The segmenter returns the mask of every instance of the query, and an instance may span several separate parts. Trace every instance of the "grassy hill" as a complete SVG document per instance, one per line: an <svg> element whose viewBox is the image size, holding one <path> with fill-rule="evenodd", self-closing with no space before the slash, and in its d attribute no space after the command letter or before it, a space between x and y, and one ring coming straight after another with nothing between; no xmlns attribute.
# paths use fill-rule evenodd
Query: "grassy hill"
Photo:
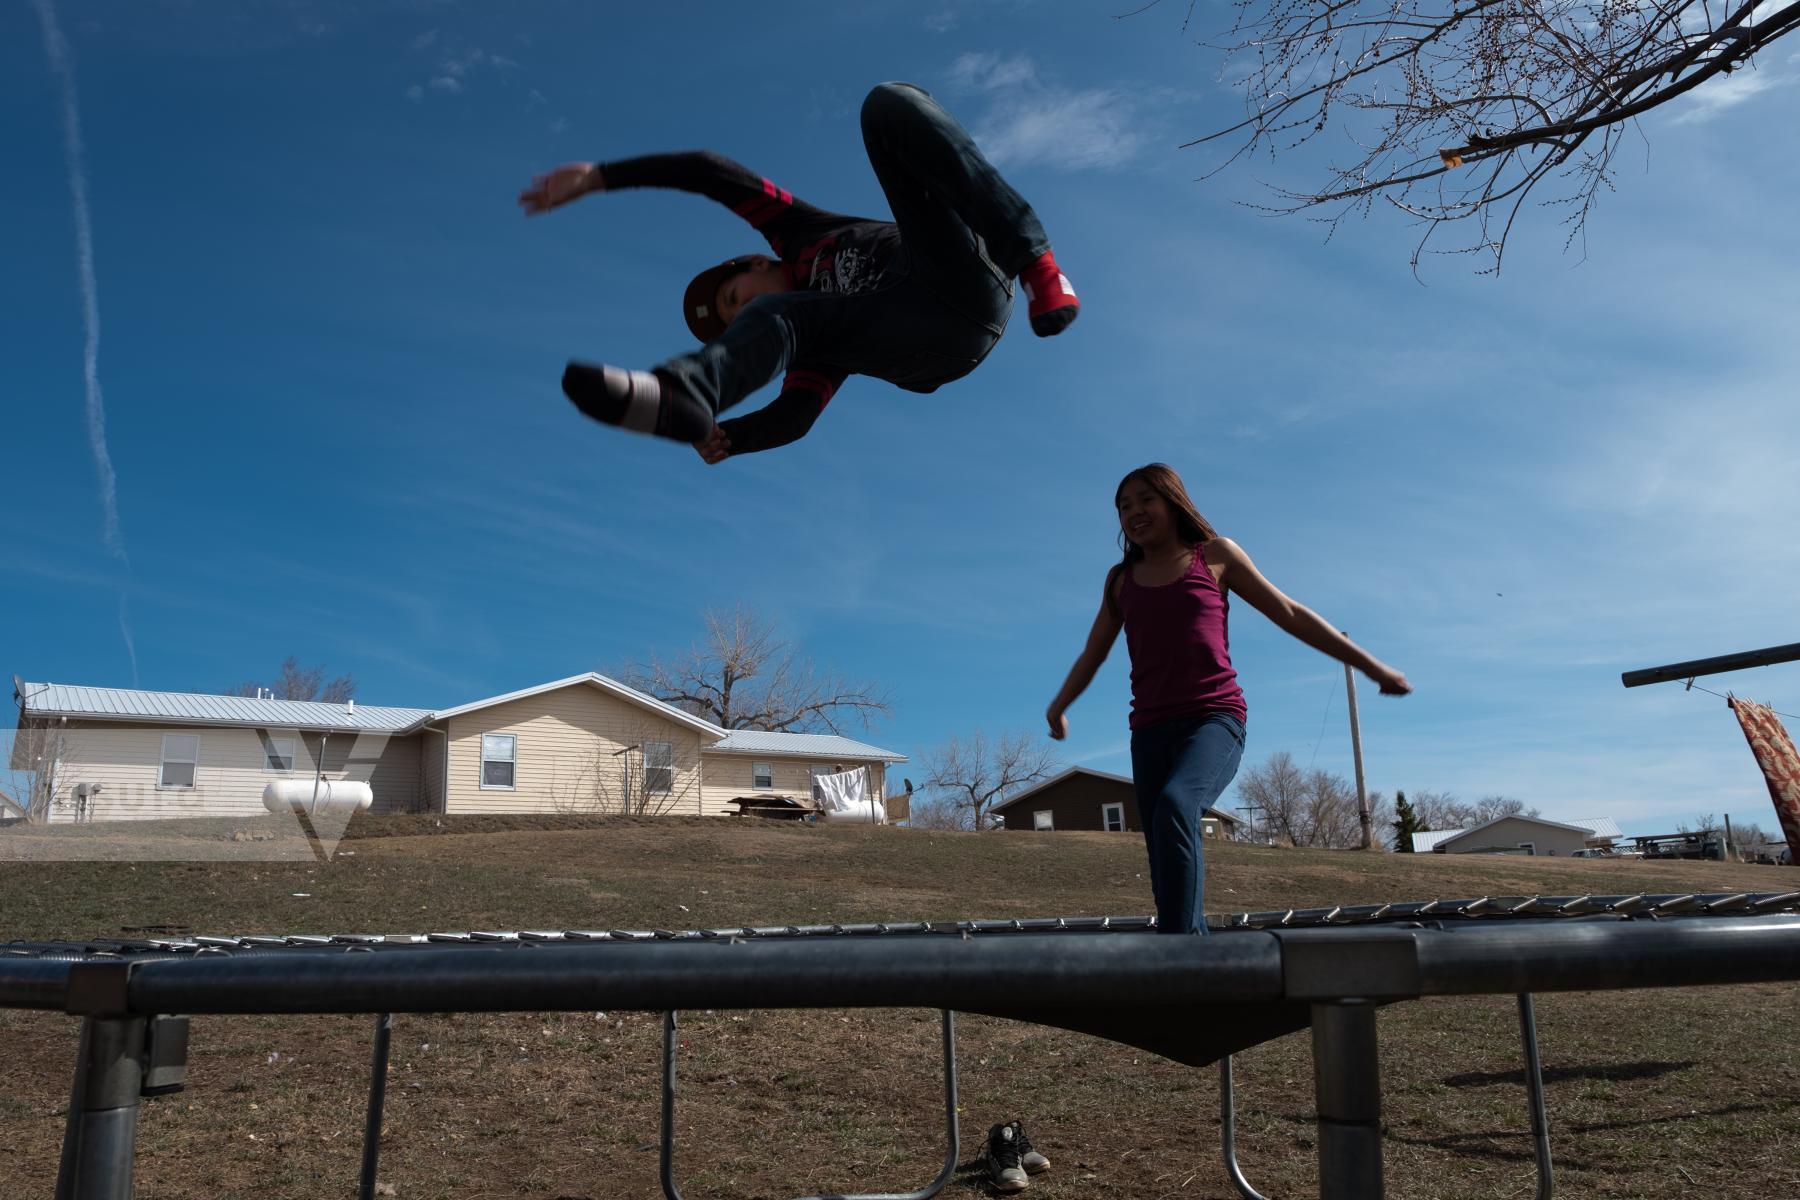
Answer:
<svg viewBox="0 0 1800 1200"><path fill-rule="evenodd" d="M751 924L1144 913L1151 908L1141 842L1107 834L977 835L695 819L359 817L333 861L229 861L272 852L256 821L180 823L142 830L6 830L1 841L0 938L111 936L128 927L175 924L199 933L350 932L541 928L691 928ZM1800 1196L1800 1072L1788 1047L1800 984L1539 997L1539 1021L1562 1196ZM655 1197L660 1018L652 1013L405 1016L397 1023L382 1177L403 1197ZM683 1014L680 1179L689 1199L916 1188L933 1174L940 1152L936 1014L909 1011L757 1012ZM985 1192L978 1147L989 1122L1020 1117L1056 1165L1032 1184L1031 1196L1233 1197L1218 1160L1216 1077L1110 1043L1034 1026L970 1017L959 1022L965 1167L945 1195ZM186 1094L145 1105L138 1176L141 1200L255 1195L260 1200L354 1194L371 1019L197 1018ZM1532 1173L1514 1008L1507 997L1401 1004L1381 1014L1390 1197L1529 1196ZM1709 863L1375 855L1218 845L1209 851L1208 909L1215 912L1486 894L1773 890L1800 885L1800 871ZM0 1171L13 1195L49 1194L76 1032L68 1017L0 1012L0 1045L10 1064L0 1088ZM1240 1155L1251 1181L1269 1196L1316 1194L1309 1043L1300 1035L1239 1056ZM121 861L40 861L73 853ZM134 855L228 861L122 861Z"/></svg>

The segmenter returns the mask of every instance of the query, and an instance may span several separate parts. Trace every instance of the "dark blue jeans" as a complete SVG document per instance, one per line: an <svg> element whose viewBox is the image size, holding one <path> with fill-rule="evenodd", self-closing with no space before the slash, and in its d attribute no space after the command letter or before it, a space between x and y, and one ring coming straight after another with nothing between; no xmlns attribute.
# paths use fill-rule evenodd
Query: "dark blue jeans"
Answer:
<svg viewBox="0 0 1800 1200"><path fill-rule="evenodd" d="M900 231L902 252L888 285L857 295L802 291L763 296L746 305L720 337L699 350L659 365L717 415L799 363L881 378L908 390L926 392L968 374L985 358L1004 330L1013 302L1012 279L1050 246L1035 212L984 157L966 130L925 91L907 83L877 85L865 100L861 117L866 150Z"/></svg>
<svg viewBox="0 0 1800 1200"><path fill-rule="evenodd" d="M1245 736L1244 726L1231 714L1217 712L1169 721L1133 732L1131 742L1134 787L1147 849L1160 933L1205 934L1203 904L1204 869L1201 818L1210 811L1234 777L1241 758Z"/></svg>

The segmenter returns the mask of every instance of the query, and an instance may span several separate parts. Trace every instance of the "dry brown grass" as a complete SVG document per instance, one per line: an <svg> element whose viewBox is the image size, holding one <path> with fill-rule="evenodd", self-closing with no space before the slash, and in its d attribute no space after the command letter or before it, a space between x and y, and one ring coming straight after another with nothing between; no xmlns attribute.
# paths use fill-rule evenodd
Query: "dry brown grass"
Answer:
<svg viewBox="0 0 1800 1200"><path fill-rule="evenodd" d="M358 822L334 862L9 863L0 868L0 932L9 937L107 936L128 925L175 923L202 932L329 932L488 928L680 928L789 922L1143 913L1149 906L1140 844L1111 834L975 835L674 819L392 818ZM1540 997L1538 1007L1560 1197L1800 1196L1800 1071L1789 1048L1799 984ZM651 1013L402 1016L396 1025L382 1175L400 1197L655 1197L660 1017ZM679 1176L690 1200L914 1188L932 1176L941 1153L937 1015L913 1011L758 1011L683 1014ZM139 1142L139 1200L344 1196L354 1194L372 1018L230 1017L194 1021L187 1093L145 1103ZM1028 1196L1233 1197L1218 1160L1216 1076L1117 1045L1041 1027L967 1016L959 1020L965 1164L946 1196L985 1192L978 1143L989 1122L1020 1116L1055 1165ZM1399 1004L1381 1013L1390 1197L1529 1197L1533 1181L1514 1009L1509 997ZM1389 856L1217 846L1210 854L1208 902L1215 911L1487 894L1777 889L1796 877L1786 870L1712 864ZM8 1063L0 1096L0 1175L7 1197L50 1194L73 1051L74 1022L59 1015L0 1012L0 1050ZM1248 1176L1269 1196L1316 1194L1309 1043L1300 1035L1239 1056L1240 1150ZM230 831L208 827L165 834L215 840Z"/></svg>

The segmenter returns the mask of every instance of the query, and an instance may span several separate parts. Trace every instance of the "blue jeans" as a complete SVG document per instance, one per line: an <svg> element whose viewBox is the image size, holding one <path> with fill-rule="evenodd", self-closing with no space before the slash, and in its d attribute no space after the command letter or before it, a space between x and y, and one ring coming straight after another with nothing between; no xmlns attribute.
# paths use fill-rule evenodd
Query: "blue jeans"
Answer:
<svg viewBox="0 0 1800 1200"><path fill-rule="evenodd" d="M1204 869L1201 821L1234 777L1241 758L1245 736L1244 725L1228 713L1215 712L1167 721L1132 733L1131 746L1134 788L1147 849L1160 933L1206 933L1202 900Z"/></svg>
<svg viewBox="0 0 1800 1200"><path fill-rule="evenodd" d="M890 268L894 281L878 290L852 295L807 291L762 295L744 307L723 334L705 347L658 365L718 415L798 363L877 377L909 391L927 392L970 373L986 356L1004 331L1013 303L1012 279L1050 246L1035 212L989 163L964 128L926 92L910 84L885 83L871 91L861 110L865 147L901 234L902 260Z"/></svg>

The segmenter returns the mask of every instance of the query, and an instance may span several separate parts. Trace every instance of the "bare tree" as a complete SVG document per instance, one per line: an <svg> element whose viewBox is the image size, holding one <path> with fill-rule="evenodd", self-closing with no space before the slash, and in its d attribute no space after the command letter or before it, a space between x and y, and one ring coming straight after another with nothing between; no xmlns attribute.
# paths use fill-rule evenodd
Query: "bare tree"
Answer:
<svg viewBox="0 0 1800 1200"><path fill-rule="evenodd" d="M940 831L970 831L973 827L972 810L949 796L939 796L921 800L915 799L912 805L909 828Z"/></svg>
<svg viewBox="0 0 1800 1200"><path fill-rule="evenodd" d="M0 817L22 816L26 823L48 823L55 808L72 803L67 770L72 745L66 720L25 719L11 736L5 769L0 772Z"/></svg>
<svg viewBox="0 0 1800 1200"><path fill-rule="evenodd" d="M1258 813L1258 831L1279 843L1295 846L1344 849L1361 847L1360 809L1355 788L1343 776L1321 770L1301 771L1287 751L1279 751L1241 776L1237 784L1240 806ZM1392 807L1383 793L1370 793L1371 812L1376 823L1391 821Z"/></svg>
<svg viewBox="0 0 1800 1200"><path fill-rule="evenodd" d="M1376 197L1424 224L1413 266L1443 225L1462 223L1470 235L1449 252L1482 254L1497 272L1509 234L1524 202L1547 176L1559 175L1566 185L1545 203L1562 208L1567 245L1579 238L1600 194L1611 187L1612 165L1629 121L1748 64L1755 52L1800 27L1800 2L1791 0L1428 0L1235 0L1239 15L1222 45L1226 75L1244 89L1247 117L1196 141L1235 143L1230 160L1315 149L1329 130L1345 154L1322 163L1322 184L1310 191L1277 188L1273 211L1328 210L1323 219L1333 230L1347 215L1368 213Z"/></svg>
<svg viewBox="0 0 1800 1200"><path fill-rule="evenodd" d="M870 685L851 684L835 673L820 674L769 621L741 604L728 612L710 609L703 614L707 637L678 658L668 662L653 656L646 664L630 663L618 674L626 684L724 728L785 732L827 731L842 734L844 718L854 715L866 729L872 717L889 713L888 698Z"/></svg>
<svg viewBox="0 0 1800 1200"><path fill-rule="evenodd" d="M1472 805L1471 819L1474 824L1480 824L1503 817L1512 816L1538 817L1541 811L1535 807L1527 807L1522 800L1495 794L1483 797Z"/></svg>
<svg viewBox="0 0 1800 1200"><path fill-rule="evenodd" d="M1458 800L1453 793L1436 791L1416 791L1408 794L1416 816L1417 825L1420 830L1432 831L1469 828L1474 822L1473 807Z"/></svg>
<svg viewBox="0 0 1800 1200"><path fill-rule="evenodd" d="M267 689L274 699L344 704L354 697L356 684L350 673L326 681L324 666L301 667L297 656L291 655L284 660L273 683L264 683L252 680L237 685L224 694L236 696L258 697Z"/></svg>
<svg viewBox="0 0 1800 1200"><path fill-rule="evenodd" d="M959 827L983 830L992 827L991 808L1016 791L1048 778L1058 767L1054 752L1035 738L1023 733L1002 734L991 739L978 729L966 738L953 737L925 757L926 785L966 814L967 823Z"/></svg>

